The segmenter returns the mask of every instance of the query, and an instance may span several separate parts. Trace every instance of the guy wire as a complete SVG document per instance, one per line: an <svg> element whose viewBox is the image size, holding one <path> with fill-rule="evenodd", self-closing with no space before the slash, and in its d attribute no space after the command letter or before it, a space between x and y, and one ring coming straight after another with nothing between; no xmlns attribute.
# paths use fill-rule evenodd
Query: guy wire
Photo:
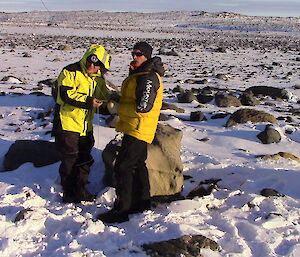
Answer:
<svg viewBox="0 0 300 257"><path fill-rule="evenodd" d="M40 0L42 4L48 13L51 19L52 14L50 10L49 10L43 0ZM57 25L59 24L56 24L59 29L62 33L63 36L65 32L62 30L60 26Z"/></svg>
<svg viewBox="0 0 300 257"><path fill-rule="evenodd" d="M41 0L42 3L46 10L50 13L49 9L48 9L43 1L44 0Z"/></svg>

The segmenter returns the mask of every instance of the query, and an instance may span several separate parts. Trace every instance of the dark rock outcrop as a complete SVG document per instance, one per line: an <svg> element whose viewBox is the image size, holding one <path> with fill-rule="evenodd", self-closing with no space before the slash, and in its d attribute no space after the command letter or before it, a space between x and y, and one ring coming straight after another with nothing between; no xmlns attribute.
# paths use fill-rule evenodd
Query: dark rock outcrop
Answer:
<svg viewBox="0 0 300 257"><path fill-rule="evenodd" d="M10 171L16 169L26 162L32 162L35 167L40 167L52 164L60 160L58 152L56 151L54 143L52 142L41 140L18 140L10 146L8 151L5 155L3 165L5 171Z"/></svg>

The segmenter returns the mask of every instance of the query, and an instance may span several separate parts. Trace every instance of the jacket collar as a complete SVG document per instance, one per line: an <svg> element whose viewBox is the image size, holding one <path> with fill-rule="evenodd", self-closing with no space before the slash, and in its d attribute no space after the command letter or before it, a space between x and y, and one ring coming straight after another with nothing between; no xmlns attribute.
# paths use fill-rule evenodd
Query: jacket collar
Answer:
<svg viewBox="0 0 300 257"><path fill-rule="evenodd" d="M146 61L140 66L134 69L129 68L129 75L130 75L142 72L155 72L159 74L161 76L163 76L165 71L160 57L154 57L150 59L149 59Z"/></svg>

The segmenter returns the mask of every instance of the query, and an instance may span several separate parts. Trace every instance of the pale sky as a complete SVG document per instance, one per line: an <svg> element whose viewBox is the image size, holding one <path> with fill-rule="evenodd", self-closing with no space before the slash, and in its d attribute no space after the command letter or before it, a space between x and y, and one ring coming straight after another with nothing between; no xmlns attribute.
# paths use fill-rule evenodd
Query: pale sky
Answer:
<svg viewBox="0 0 300 257"><path fill-rule="evenodd" d="M60 10L64 11L73 10L86 10L117 11L156 12L184 10L190 10L214 12L222 12L222 11L239 13L249 15L274 16L291 16L300 17L300 0L227 0L186 0L182 1L174 0L26 0L22 1L16 0L0 0L0 11L8 12L40 10L45 11L56 11Z"/></svg>

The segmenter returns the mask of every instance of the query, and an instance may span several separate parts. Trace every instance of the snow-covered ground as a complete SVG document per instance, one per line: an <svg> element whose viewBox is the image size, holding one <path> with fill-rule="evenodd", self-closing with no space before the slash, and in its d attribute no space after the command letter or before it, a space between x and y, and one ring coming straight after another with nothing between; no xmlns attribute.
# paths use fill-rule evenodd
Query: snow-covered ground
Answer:
<svg viewBox="0 0 300 257"><path fill-rule="evenodd" d="M11 75L23 80L25 84L16 84L12 82L0 82L0 92L7 93L0 96L0 163L13 141L20 139L41 139L53 141L47 131L51 130L51 117L44 120L37 119L38 114L52 108L54 102L46 85L42 91L49 96L38 96L30 94L40 80L55 78L64 66L80 59L86 48L77 46L71 50L58 50L53 35L58 35L61 44L78 40L69 36L79 36L83 41L72 43L86 45L88 36L112 50L112 70L106 77L118 87L127 75L131 47L136 38L146 38L155 43L154 54L158 53L159 47L169 46L175 41L174 49L180 56L160 55L167 69L164 85L166 89L165 101L186 109L183 114L168 110L161 112L173 115L166 123L183 131L181 155L184 167L184 174L193 177L185 181L182 194L186 195L202 181L210 179L221 179L216 189L208 196L158 205L151 210L130 216L129 222L107 225L94 219L98 213L103 212L112 206L115 196L113 188L104 188L101 181L104 171L101 153L106 145L116 134L115 130L106 126L104 116L96 115L94 121L95 146L92 153L96 161L92 167L89 190L98 195L96 203L64 204L61 200L61 187L57 184L59 163L39 168L27 163L13 171L0 173L0 256L97 256L120 257L126 256L141 257L147 254L140 249L142 244L161 241L186 235L201 234L217 242L222 248L221 253L203 249L202 256L263 257L280 256L293 257L300 256L300 163L289 159L269 160L256 159L256 155L288 152L300 158L300 117L287 112L290 108L299 109L300 90L294 86L300 84L299 48L294 50L254 45L250 47L235 45L228 48L226 53L214 52L218 38L210 44L189 45L185 29L175 31L177 13L171 13L152 18L164 31L149 30L149 24L140 25L140 30L121 30L125 20L136 16L118 15L119 25L104 35L97 29L93 35L84 27L72 29L72 21L67 25L68 29L50 26L35 27L10 24L2 21L0 36L1 48L0 79ZM284 88L294 95L289 101L267 100L276 106L262 104L251 108L267 111L275 116L293 116L293 123L280 119L276 125L282 136L281 142L274 144L262 144L256 136L264 129L265 124L241 124L228 128L224 127L228 118L210 119L213 114L226 112L231 113L242 107L217 107L214 102L200 105L196 100L191 103L178 103L174 93L167 91L179 85L184 89L201 88L206 86L240 92L251 86L268 86ZM269 34L296 46L299 39L296 32L274 32ZM200 28L182 22L184 14L180 13L181 23L193 31L190 37L202 32L212 36L214 29ZM185 121L179 118L188 119L191 111L203 111L208 121L195 122ZM273 188L285 197L266 197L259 195L263 188ZM286 18L293 25L285 24L286 31L296 31L300 21ZM245 41L262 35L253 31L243 35ZM209 80L206 85L192 84L191 80L205 79ZM20 221L14 222L18 212L29 208ZM41 42L37 34L48 36L50 42ZM218 79L215 74L226 74L229 79ZM33 44L22 44L30 35ZM32 45L43 43L47 46L34 49ZM225 14L224 22L221 26L228 27L228 19ZM250 21L243 27L248 27L252 20L248 17L241 22ZM268 24L280 19L269 18ZM23 57L25 52L32 57ZM239 19L238 15L229 19ZM200 141L207 137L209 141ZM234 32L236 37L241 32ZM118 46L116 39L121 40Z"/></svg>

